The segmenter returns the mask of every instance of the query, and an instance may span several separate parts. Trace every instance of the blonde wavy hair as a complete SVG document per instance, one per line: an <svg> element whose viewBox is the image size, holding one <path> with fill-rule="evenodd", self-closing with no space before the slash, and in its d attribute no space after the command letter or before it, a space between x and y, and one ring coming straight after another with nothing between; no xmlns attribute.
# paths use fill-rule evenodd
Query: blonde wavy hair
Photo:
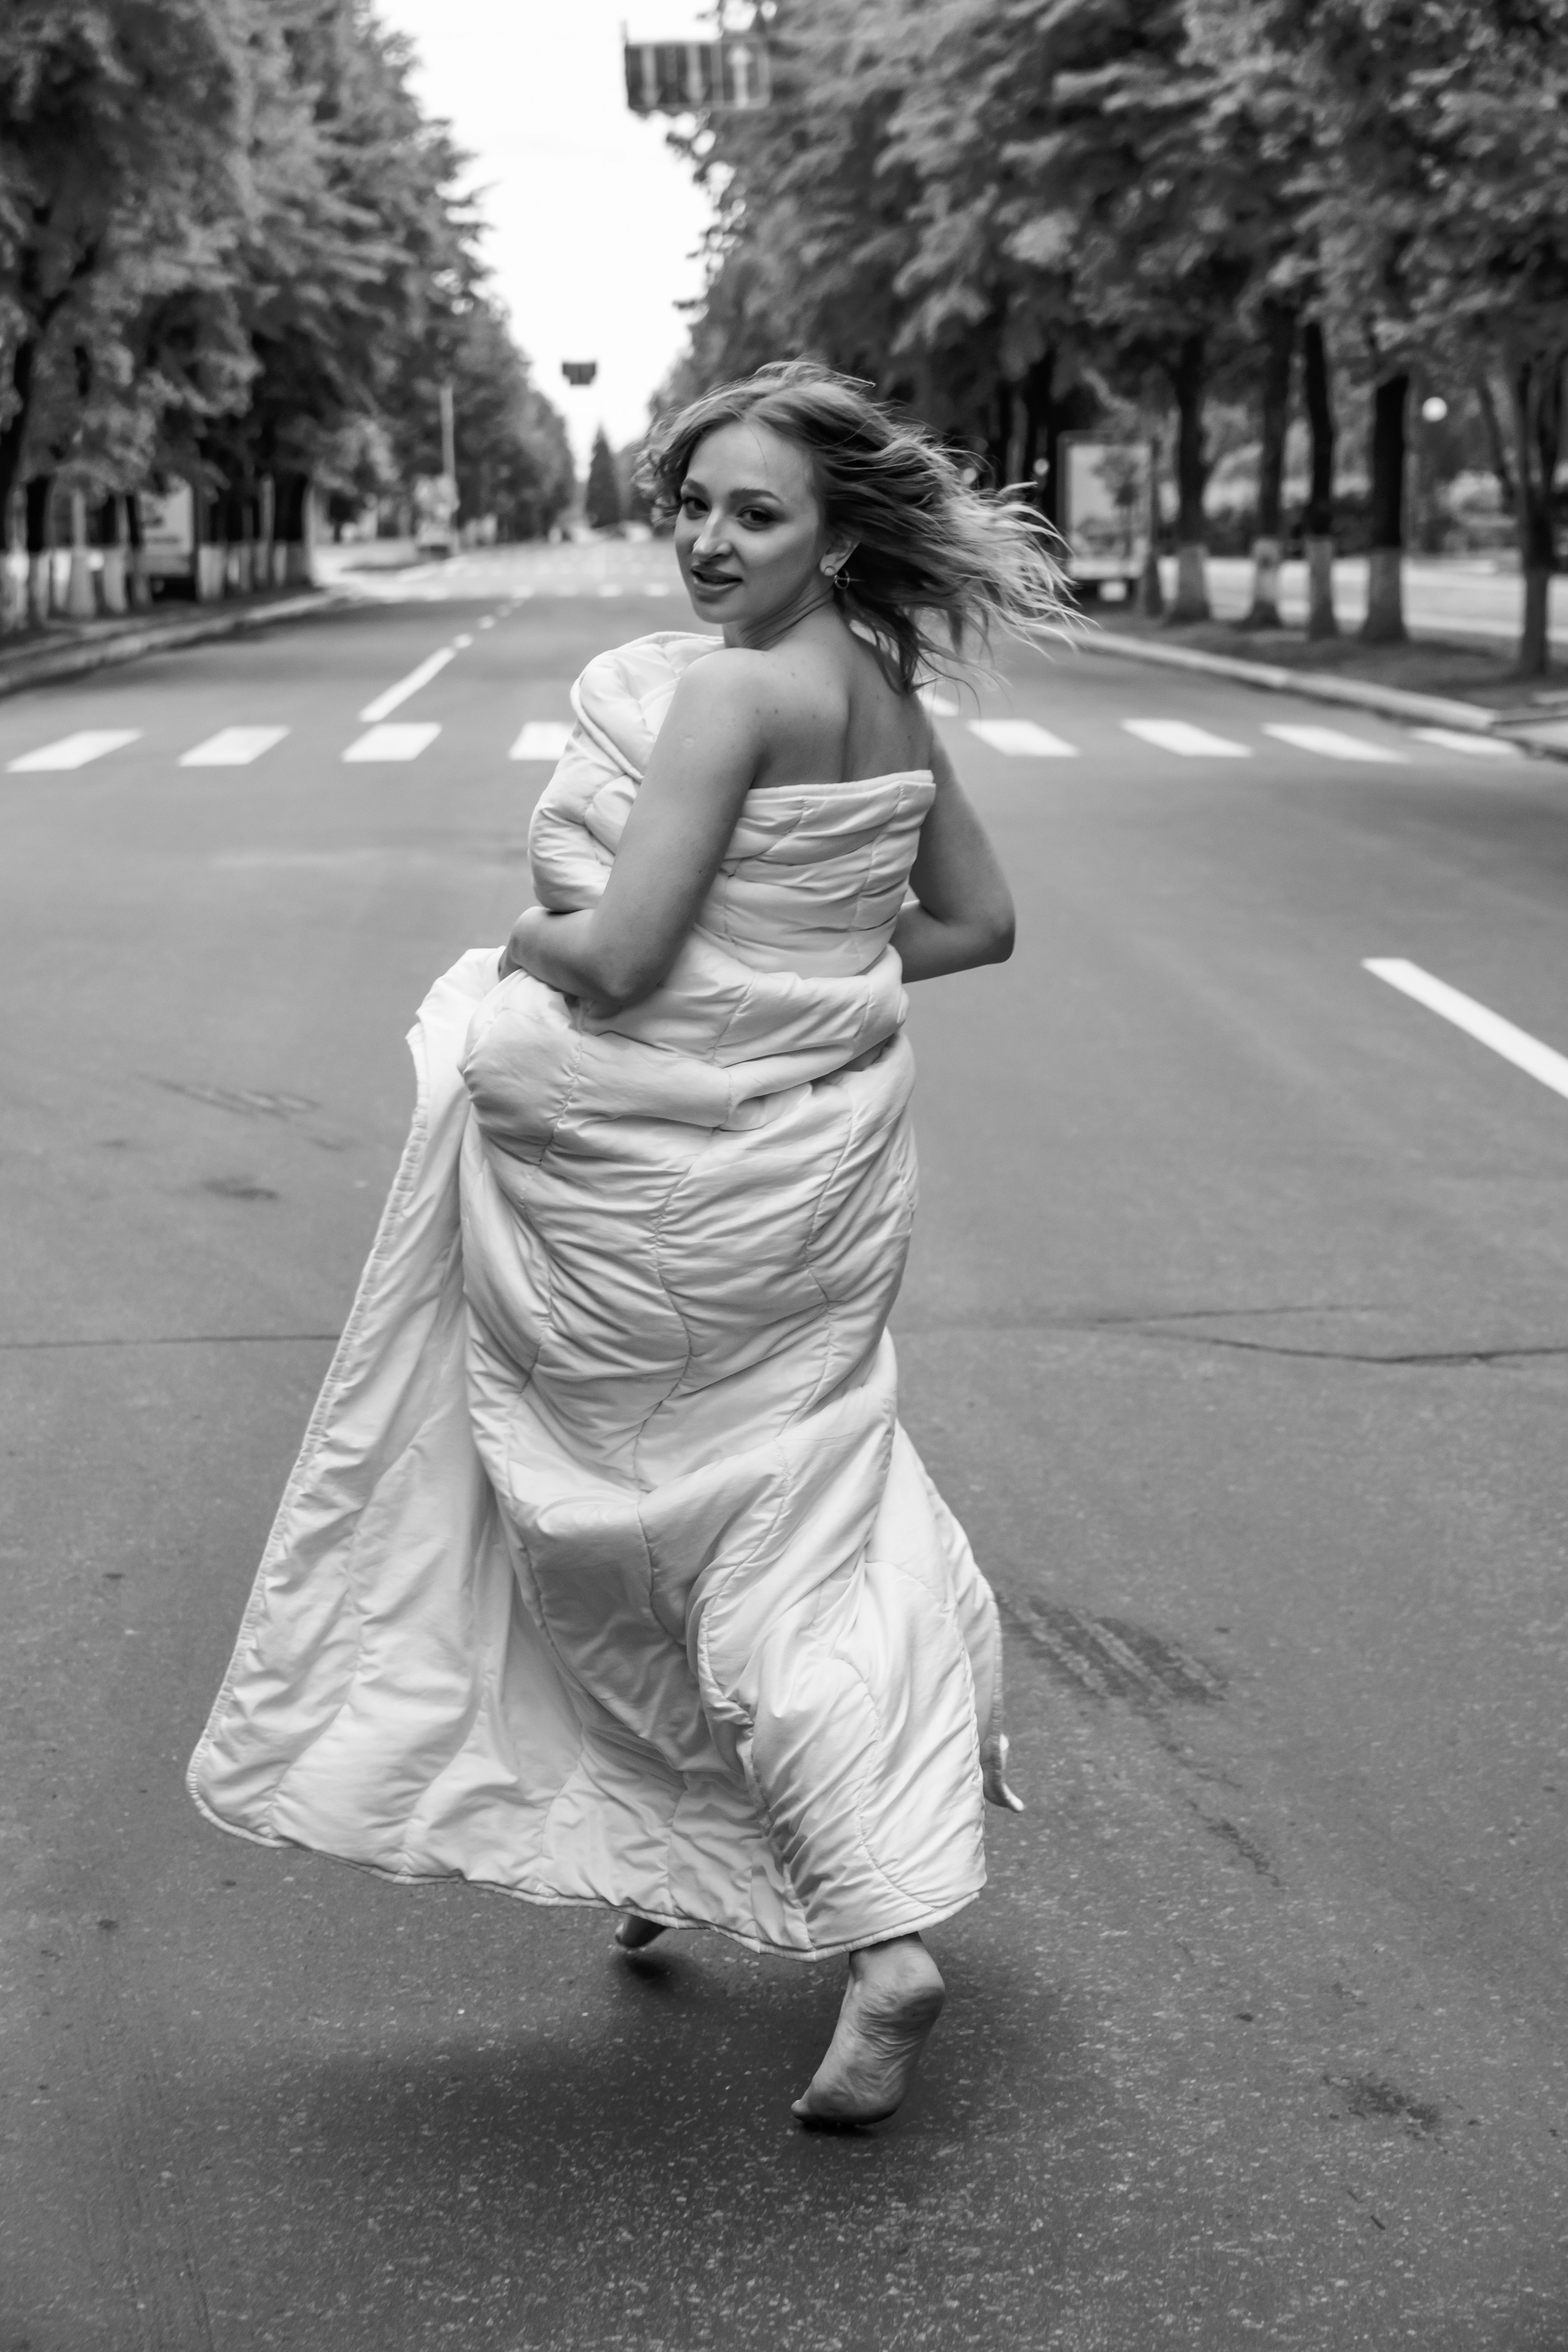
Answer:
<svg viewBox="0 0 1568 2352"><path fill-rule="evenodd" d="M845 618L862 626L902 691L987 656L996 630L1030 639L1063 629L1073 616L1061 593L1049 527L1016 489L990 494L979 488L928 429L874 398L869 384L807 359L769 363L749 377L710 391L654 428L638 469L657 514L674 511L695 449L714 429L741 421L765 425L801 449L811 463L827 533L853 541L853 551L834 583Z"/></svg>

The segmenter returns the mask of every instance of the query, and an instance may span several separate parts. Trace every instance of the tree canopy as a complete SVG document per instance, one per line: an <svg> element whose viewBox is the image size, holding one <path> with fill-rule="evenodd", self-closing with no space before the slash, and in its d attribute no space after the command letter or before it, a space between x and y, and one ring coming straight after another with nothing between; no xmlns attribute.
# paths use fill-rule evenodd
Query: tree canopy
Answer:
<svg viewBox="0 0 1568 2352"><path fill-rule="evenodd" d="M798 350L868 378L984 457L996 478L1043 478L1050 510L1057 434L1096 415L1134 420L1174 408L1180 541L1202 540L1206 409L1217 394L1257 401L1264 454L1259 518L1274 512L1293 352L1301 340L1382 412L1373 472L1402 477L1409 372L1470 385L1510 416L1526 567L1543 582L1555 559L1552 506L1568 342L1568 254L1561 203L1568 179L1568 0L776 0L768 16L773 101L767 110L712 115L685 143L717 199L708 282L679 392Z"/></svg>
<svg viewBox="0 0 1568 2352"><path fill-rule="evenodd" d="M541 530L569 499L573 482L563 430L484 289L476 217L458 192L465 158L413 95L408 45L380 28L363 0L13 0L0 16L0 517L17 485L57 476L106 492L173 472L243 504L269 478L286 507L310 478L344 496L366 498L439 469L438 386L457 391L461 507L520 532Z"/></svg>

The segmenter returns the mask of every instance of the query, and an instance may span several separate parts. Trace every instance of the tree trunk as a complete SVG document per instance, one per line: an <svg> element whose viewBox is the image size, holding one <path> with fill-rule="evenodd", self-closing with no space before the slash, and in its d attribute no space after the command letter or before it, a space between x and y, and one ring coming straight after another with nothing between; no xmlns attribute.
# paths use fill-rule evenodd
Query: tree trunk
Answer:
<svg viewBox="0 0 1568 2352"><path fill-rule="evenodd" d="M1160 506L1160 473L1162 445L1157 434L1151 439L1148 529L1149 549L1140 584L1139 600L1140 609L1146 617L1159 618L1164 615L1165 603L1160 566L1161 510Z"/></svg>
<svg viewBox="0 0 1568 2352"><path fill-rule="evenodd" d="M1513 473L1509 462L1506 441L1489 375L1485 367L1477 368L1473 380L1478 404L1483 422L1492 468L1496 476L1504 509L1510 513L1517 513L1517 492Z"/></svg>
<svg viewBox="0 0 1568 2352"><path fill-rule="evenodd" d="M11 498L17 486L31 410L37 356L37 342L30 337L17 343L11 362L12 412L0 430L0 516L9 513Z"/></svg>
<svg viewBox="0 0 1568 2352"><path fill-rule="evenodd" d="M1304 525L1309 583L1308 638L1331 638L1339 635L1333 603L1333 495L1335 426L1328 355L1321 320L1309 320L1302 331L1303 392L1310 440L1310 481Z"/></svg>
<svg viewBox="0 0 1568 2352"><path fill-rule="evenodd" d="M1251 606L1240 625L1249 629L1278 628L1281 625L1278 602L1281 553L1283 480L1292 363L1297 329L1297 312L1286 304L1268 299L1262 308L1263 361L1260 386L1260 446L1257 535L1254 544L1254 581Z"/></svg>
<svg viewBox="0 0 1568 2352"><path fill-rule="evenodd" d="M1516 449L1520 559L1524 580L1524 612L1518 666L1521 677L1542 677L1550 667L1549 614L1551 580L1556 568L1553 488L1562 440L1564 357L1560 353L1521 361L1513 378L1512 399Z"/></svg>
<svg viewBox="0 0 1568 2352"><path fill-rule="evenodd" d="M54 476L37 476L26 483L25 494L26 543L28 564L28 607L30 619L37 625L47 621L52 606L52 560L49 527Z"/></svg>
<svg viewBox="0 0 1568 2352"><path fill-rule="evenodd" d="M1211 612L1206 588L1204 500L1208 469L1204 426L1204 396L1205 385L1205 336L1195 333L1184 340L1170 374L1178 411L1176 466L1178 498L1176 596L1168 617L1173 622L1208 619Z"/></svg>
<svg viewBox="0 0 1568 2352"><path fill-rule="evenodd" d="M151 604L151 594L145 565L141 511L136 492L126 495L123 508L129 557L128 567L128 601L133 608L142 609Z"/></svg>
<svg viewBox="0 0 1568 2352"><path fill-rule="evenodd" d="M1376 384L1373 399L1371 475L1372 541L1369 566L1368 608L1361 636L1368 643L1402 643L1406 637L1402 598L1405 454L1405 427L1409 376L1402 370Z"/></svg>

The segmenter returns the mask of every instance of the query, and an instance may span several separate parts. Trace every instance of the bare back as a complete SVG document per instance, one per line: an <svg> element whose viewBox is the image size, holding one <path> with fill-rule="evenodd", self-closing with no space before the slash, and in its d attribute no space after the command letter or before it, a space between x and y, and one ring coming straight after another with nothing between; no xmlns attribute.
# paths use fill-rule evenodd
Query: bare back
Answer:
<svg viewBox="0 0 1568 2352"><path fill-rule="evenodd" d="M766 655L748 654L749 662L765 665L763 750L752 787L856 781L931 765L931 724L917 695L902 693L890 682L871 647L830 610L813 618Z"/></svg>

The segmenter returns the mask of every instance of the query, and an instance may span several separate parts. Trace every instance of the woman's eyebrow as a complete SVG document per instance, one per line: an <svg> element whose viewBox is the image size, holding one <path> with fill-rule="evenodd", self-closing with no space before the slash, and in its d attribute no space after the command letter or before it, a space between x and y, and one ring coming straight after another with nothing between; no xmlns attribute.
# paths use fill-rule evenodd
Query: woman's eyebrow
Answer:
<svg viewBox="0 0 1568 2352"><path fill-rule="evenodd" d="M728 492L731 500L763 498L784 504L782 494L766 486L740 486ZM682 490L693 490L702 496L711 498L714 494L706 484L697 478L689 474L682 483Z"/></svg>

